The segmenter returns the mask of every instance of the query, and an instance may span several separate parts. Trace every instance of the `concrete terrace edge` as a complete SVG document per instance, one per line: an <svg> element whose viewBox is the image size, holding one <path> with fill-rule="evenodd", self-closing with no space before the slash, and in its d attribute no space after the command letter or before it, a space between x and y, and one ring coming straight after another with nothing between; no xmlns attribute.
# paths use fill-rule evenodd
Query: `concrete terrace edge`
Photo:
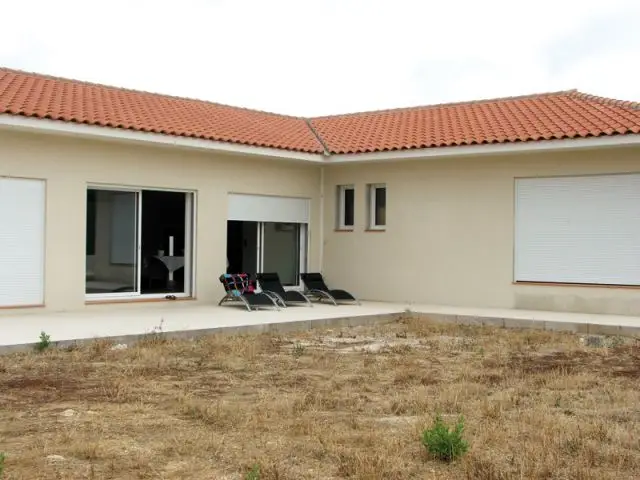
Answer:
<svg viewBox="0 0 640 480"><path fill-rule="evenodd" d="M133 344L152 335L160 335L164 338L189 340L208 335L238 335L275 334L326 328L334 328L385 324L394 322L408 315L435 323L515 329L532 329L564 332L587 335L623 336L640 338L640 326L631 326L572 321L556 321L540 319L525 319L439 313L419 312L408 309L402 312L350 316L309 320L212 327L200 329L159 332L149 332L134 334L52 341L52 348L68 348L85 344L100 340L108 341L114 344ZM32 350L36 347L37 342L0 346L0 354Z"/></svg>
<svg viewBox="0 0 640 480"><path fill-rule="evenodd" d="M565 332L586 335L596 335L640 337L640 326L634 326L607 324L594 322L564 321L541 319L527 319L453 314L445 313L409 312L413 316L437 323L443 323L476 326L487 326L512 329L532 329Z"/></svg>
<svg viewBox="0 0 640 480"><path fill-rule="evenodd" d="M365 325L379 325L393 322L410 313L408 312L389 313L362 315L294 321L225 326L215 326L210 328L156 332L148 332L133 334L60 340L51 339L51 348L67 348L84 345L99 340L107 341L116 344L125 344L130 345L154 335L158 335L166 339L190 340L207 335L250 335L286 333L316 329L346 327ZM23 351L34 350L39 342L11 345L0 345L0 354L6 354Z"/></svg>

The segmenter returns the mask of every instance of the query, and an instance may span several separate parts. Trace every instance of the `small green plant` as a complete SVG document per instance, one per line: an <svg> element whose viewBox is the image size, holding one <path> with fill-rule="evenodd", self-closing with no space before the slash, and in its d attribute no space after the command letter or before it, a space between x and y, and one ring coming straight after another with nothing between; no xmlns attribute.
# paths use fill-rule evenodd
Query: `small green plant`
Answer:
<svg viewBox="0 0 640 480"><path fill-rule="evenodd" d="M245 480L260 480L260 468L258 464L254 464L250 471L246 473Z"/></svg>
<svg viewBox="0 0 640 480"><path fill-rule="evenodd" d="M49 348L51 345L50 335L43 331L42 330L39 337L39 341L36 345L36 350L40 352L41 352Z"/></svg>
<svg viewBox="0 0 640 480"><path fill-rule="evenodd" d="M292 350L292 354L294 358L298 358L302 356L304 354L305 350L305 346L299 343L295 343Z"/></svg>
<svg viewBox="0 0 640 480"><path fill-rule="evenodd" d="M615 348L620 346L624 344L625 343L623 337L619 336L615 335L617 336L610 337L608 340L607 345L610 348Z"/></svg>
<svg viewBox="0 0 640 480"><path fill-rule="evenodd" d="M0 452L0 480L3 476L3 474L5 465L6 455L4 452Z"/></svg>
<svg viewBox="0 0 640 480"><path fill-rule="evenodd" d="M422 437L422 442L430 454L442 461L451 462L466 453L469 447L468 442L463 439L464 427L464 417L460 416L457 423L453 429L450 429L443 421L438 413L432 427L424 431Z"/></svg>

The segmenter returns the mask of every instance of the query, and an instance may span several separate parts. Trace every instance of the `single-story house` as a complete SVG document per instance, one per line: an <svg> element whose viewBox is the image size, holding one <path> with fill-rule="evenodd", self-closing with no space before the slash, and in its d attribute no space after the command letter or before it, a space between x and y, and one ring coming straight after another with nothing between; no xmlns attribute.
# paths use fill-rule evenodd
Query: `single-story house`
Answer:
<svg viewBox="0 0 640 480"><path fill-rule="evenodd" d="M301 118L0 68L0 309L80 310L99 302L164 301L168 295L214 303L224 294L218 276L226 271L277 271L288 288L300 288L300 272L322 271L329 284L351 291L363 300L640 315L640 105L571 91L312 118Z"/></svg>

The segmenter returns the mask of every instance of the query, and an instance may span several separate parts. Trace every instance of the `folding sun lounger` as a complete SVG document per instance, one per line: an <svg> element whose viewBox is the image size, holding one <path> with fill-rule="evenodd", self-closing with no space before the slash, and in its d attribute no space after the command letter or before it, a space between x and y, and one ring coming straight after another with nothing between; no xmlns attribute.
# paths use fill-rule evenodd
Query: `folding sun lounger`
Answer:
<svg viewBox="0 0 640 480"><path fill-rule="evenodd" d="M271 296L275 296L281 304L281 305L285 307L291 304L304 303L311 307L312 304L309 298L301 292L292 290L285 290L279 278L278 273L261 273L256 275L261 290Z"/></svg>
<svg viewBox="0 0 640 480"><path fill-rule="evenodd" d="M226 302L237 301L242 302L249 311L256 310L261 306L274 307L279 310L277 299L273 296L265 293L255 293L253 287L250 282L247 274L242 273L240 274L224 274L219 277L220 282L223 284L226 294L220 301L218 305L221 305Z"/></svg>
<svg viewBox="0 0 640 480"><path fill-rule="evenodd" d="M337 289L329 289L325 283L322 274L318 273L301 273L301 278L305 285L306 289L305 294L311 297L317 298L320 302L324 299L328 299L335 305L341 301L346 301L355 302L359 305L360 303L354 296L345 290Z"/></svg>

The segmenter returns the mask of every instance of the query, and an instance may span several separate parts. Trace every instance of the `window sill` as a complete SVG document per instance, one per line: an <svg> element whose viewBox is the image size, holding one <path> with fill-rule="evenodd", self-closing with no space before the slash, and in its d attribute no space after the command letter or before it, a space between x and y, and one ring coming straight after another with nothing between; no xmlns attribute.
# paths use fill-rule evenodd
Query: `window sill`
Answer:
<svg viewBox="0 0 640 480"><path fill-rule="evenodd" d="M386 228L382 227L379 227L375 228L369 228L364 231L367 232L376 232L380 233L382 232L386 232Z"/></svg>
<svg viewBox="0 0 640 480"><path fill-rule="evenodd" d="M572 283L554 282L525 281L515 281L511 283L514 285L536 286L559 287L590 288L620 289L627 289L636 290L640 289L640 285L627 285L605 284Z"/></svg>
<svg viewBox="0 0 640 480"><path fill-rule="evenodd" d="M164 297L160 298L145 298L137 297L105 299L85 300L85 305L113 304L126 303L141 303L164 302L187 301L195 300L195 297L185 296L187 297L179 297L177 296L173 299L168 299Z"/></svg>
<svg viewBox="0 0 640 480"><path fill-rule="evenodd" d="M2 306L1 305L0 310L23 309L38 308L44 308L46 304L42 304L21 305L8 305Z"/></svg>
<svg viewBox="0 0 640 480"><path fill-rule="evenodd" d="M343 227L345 228L338 228L334 229L334 232L353 232L354 230L354 228L350 227L352 228Z"/></svg>

